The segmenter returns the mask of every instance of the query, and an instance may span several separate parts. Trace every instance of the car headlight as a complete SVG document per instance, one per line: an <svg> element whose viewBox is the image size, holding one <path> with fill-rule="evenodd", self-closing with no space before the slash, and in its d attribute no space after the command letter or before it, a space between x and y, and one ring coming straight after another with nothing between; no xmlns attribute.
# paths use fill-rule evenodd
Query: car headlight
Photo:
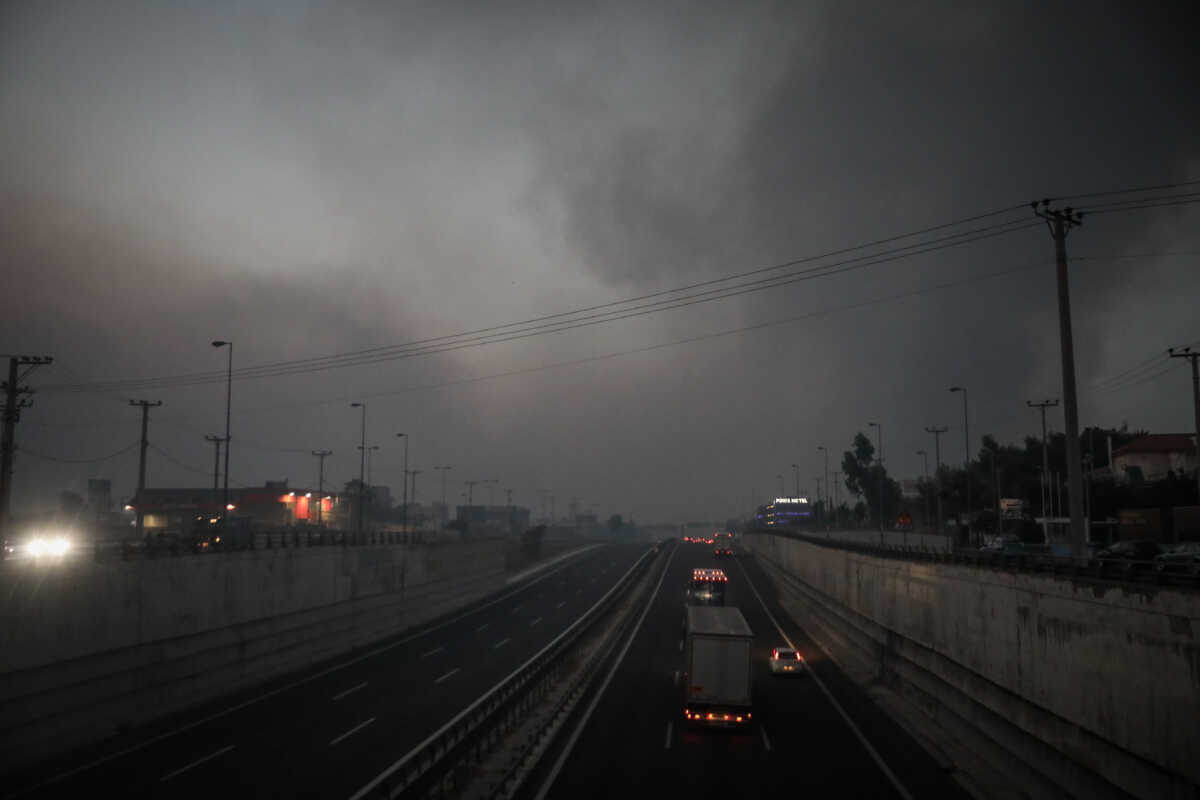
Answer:
<svg viewBox="0 0 1200 800"><path fill-rule="evenodd" d="M27 547L29 554L34 557L51 556L55 557L65 555L71 548L71 542L62 536L50 539L42 538L36 538L30 541Z"/></svg>

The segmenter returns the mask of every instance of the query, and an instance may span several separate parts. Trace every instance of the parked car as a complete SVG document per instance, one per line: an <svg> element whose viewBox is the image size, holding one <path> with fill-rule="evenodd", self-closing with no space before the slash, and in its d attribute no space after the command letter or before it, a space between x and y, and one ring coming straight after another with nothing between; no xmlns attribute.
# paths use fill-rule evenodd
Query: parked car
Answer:
<svg viewBox="0 0 1200 800"><path fill-rule="evenodd" d="M1163 552L1153 558L1158 566L1191 564L1200 563L1200 541L1182 542L1170 547Z"/></svg>
<svg viewBox="0 0 1200 800"><path fill-rule="evenodd" d="M1152 561L1164 551L1156 541L1138 539L1116 541L1104 549L1095 554L1098 559L1107 560Z"/></svg>
<svg viewBox="0 0 1200 800"><path fill-rule="evenodd" d="M1015 555L1024 553L1024 543L1018 538L1014 536L995 536L988 540L980 549L980 553L987 553L1011 555Z"/></svg>

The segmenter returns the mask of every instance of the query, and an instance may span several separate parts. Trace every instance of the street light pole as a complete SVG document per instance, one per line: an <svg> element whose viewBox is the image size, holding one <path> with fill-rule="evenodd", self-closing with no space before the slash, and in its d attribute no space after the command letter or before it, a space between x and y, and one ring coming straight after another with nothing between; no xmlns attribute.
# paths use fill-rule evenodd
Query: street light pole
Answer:
<svg viewBox="0 0 1200 800"><path fill-rule="evenodd" d="M831 486L829 480L828 451L826 447L818 445L817 450L823 452L824 458L825 492L826 501L822 508L823 521L828 532L829 529L829 519L828 508L831 492Z"/></svg>
<svg viewBox="0 0 1200 800"><path fill-rule="evenodd" d="M448 509L446 506L446 472L453 468L450 466L435 466L433 469L441 472L441 481L442 487L441 494L443 510L443 528L449 518Z"/></svg>
<svg viewBox="0 0 1200 800"><path fill-rule="evenodd" d="M794 463L790 465L793 469L794 473L796 490L795 495L798 500L800 496L799 465Z"/></svg>
<svg viewBox="0 0 1200 800"><path fill-rule="evenodd" d="M964 423L964 474L966 486L965 492L967 532L968 541L973 541L972 536L971 506L970 445L967 388L955 386L948 389L952 393L961 392L963 397Z"/></svg>
<svg viewBox="0 0 1200 800"><path fill-rule="evenodd" d="M229 509L229 470L231 443L230 432L231 404L231 385L233 346L233 341L215 340L211 342L213 348L228 347L227 374L227 391L225 441L224 472L222 514L222 527L227 528L227 520Z"/></svg>
<svg viewBox="0 0 1200 800"><path fill-rule="evenodd" d="M879 448L878 458L879 472L878 488L879 504L879 521L880 543L884 544L884 478L883 455L882 430L881 423L869 422L867 426L877 428L878 432Z"/></svg>
<svg viewBox="0 0 1200 800"><path fill-rule="evenodd" d="M366 416L367 408L365 402L355 402L350 406L361 408L360 455L360 469L359 500L357 518L357 532L361 534L363 529L364 508L366 500L365 485L365 459L366 455L365 436Z"/></svg>
<svg viewBox="0 0 1200 800"><path fill-rule="evenodd" d="M923 475L927 484L929 483L928 460L928 454L926 450L922 449L916 451L916 454L923 456ZM928 527L930 520L930 504L927 496L925 506L926 504L925 526Z"/></svg>
<svg viewBox="0 0 1200 800"><path fill-rule="evenodd" d="M402 517L402 530L407 531L408 486L408 445L409 437L404 433L397 433L396 437L404 439L403 475L403 494Z"/></svg>

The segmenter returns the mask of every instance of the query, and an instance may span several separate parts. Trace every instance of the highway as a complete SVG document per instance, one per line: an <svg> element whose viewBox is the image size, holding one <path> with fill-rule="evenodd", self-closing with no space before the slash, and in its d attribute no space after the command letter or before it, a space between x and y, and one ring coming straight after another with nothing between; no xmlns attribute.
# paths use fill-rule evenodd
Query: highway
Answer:
<svg viewBox="0 0 1200 800"><path fill-rule="evenodd" d="M779 607L767 580L751 557L716 559L710 545L681 543L676 549L662 583L624 657L611 672L611 680L574 744L562 752L562 765L547 764L531 796L557 798L644 796L663 797L969 797L929 755L842 673ZM756 727L743 732L688 729L682 719L682 695L674 684L675 672L683 668L682 631L685 586L694 567L721 567L729 576L725 603L740 608L755 635L753 653ZM799 648L815 674L772 678L766 665L772 647L787 646L788 640Z"/></svg>
<svg viewBox="0 0 1200 800"><path fill-rule="evenodd" d="M369 648L255 688L186 714L117 737L96 747L40 767L36 773L8 777L5 797L83 796L205 798L224 796L348 797L528 659L593 605L634 563L647 548L645 544L614 544L597 547L553 566L431 627L377 643Z"/></svg>

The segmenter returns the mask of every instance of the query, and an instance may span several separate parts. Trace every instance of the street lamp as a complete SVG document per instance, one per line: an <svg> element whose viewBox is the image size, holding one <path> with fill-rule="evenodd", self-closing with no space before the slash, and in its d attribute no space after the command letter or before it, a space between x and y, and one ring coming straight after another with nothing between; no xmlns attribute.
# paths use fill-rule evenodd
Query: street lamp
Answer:
<svg viewBox="0 0 1200 800"><path fill-rule="evenodd" d="M214 340L211 343L214 348L228 347L227 376L227 392L226 415L224 472L222 512L222 527L227 527L226 523L230 505L229 496L230 431L231 385L233 346L233 341Z"/></svg>
<svg viewBox="0 0 1200 800"><path fill-rule="evenodd" d="M923 473L926 483L929 483L928 460L928 455L927 450L921 449L916 451L916 454L923 456ZM928 527L930 520L930 510L928 496L926 499L926 504L925 526Z"/></svg>
<svg viewBox="0 0 1200 800"><path fill-rule="evenodd" d="M795 496L798 499L800 496L800 491L799 472L799 468L798 464L793 463L791 466L794 472L796 489Z"/></svg>
<svg viewBox="0 0 1200 800"><path fill-rule="evenodd" d="M879 452L877 460L879 467L878 493L879 499L879 520L880 542L884 543L884 483L883 458L882 427L880 423L873 422L869 422L868 427L875 427L878 431Z"/></svg>
<svg viewBox="0 0 1200 800"><path fill-rule="evenodd" d="M784 479L781 473L777 477L779 481L780 490L779 491L779 497L783 497L785 494Z"/></svg>
<svg viewBox="0 0 1200 800"><path fill-rule="evenodd" d="M359 504L357 518L357 532L361 534L363 529L364 508L366 500L365 485L365 459L366 455L365 436L366 417L367 407L365 402L353 402L350 407L361 408L360 460Z"/></svg>
<svg viewBox="0 0 1200 800"><path fill-rule="evenodd" d="M826 502L822 507L822 515L828 533L829 527L829 519L828 510L829 500L831 493L831 487L829 482L828 449L824 446L818 446L816 449L824 454L824 465Z"/></svg>
<svg viewBox="0 0 1200 800"><path fill-rule="evenodd" d="M961 392L963 397L964 423L964 474L966 485L966 515L968 540L971 536L971 491L970 468L970 446L967 388L955 386L948 389L952 393Z"/></svg>
<svg viewBox="0 0 1200 800"><path fill-rule="evenodd" d="M449 518L448 509L446 506L446 472L453 468L450 466L435 466L433 469L441 472L443 517L443 527L444 527Z"/></svg>
<svg viewBox="0 0 1200 800"><path fill-rule="evenodd" d="M397 433L396 436L404 440L403 479L402 530L407 531L408 484L408 447L409 437L404 433Z"/></svg>

